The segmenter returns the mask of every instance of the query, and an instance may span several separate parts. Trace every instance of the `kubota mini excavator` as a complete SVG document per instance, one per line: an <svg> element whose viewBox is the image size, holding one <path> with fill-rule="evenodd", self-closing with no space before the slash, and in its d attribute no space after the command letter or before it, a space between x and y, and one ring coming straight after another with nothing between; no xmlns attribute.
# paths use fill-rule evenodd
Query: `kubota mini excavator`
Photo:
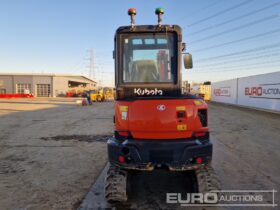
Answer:
<svg viewBox="0 0 280 210"><path fill-rule="evenodd" d="M132 8L127 11L131 18L131 25L118 28L115 35L115 45L114 49L116 94L115 99L115 135L107 141L110 166L106 175L105 196L108 201L116 201L123 202L127 200L127 175L132 170L152 170L163 167L167 168L172 171L179 171L194 170L196 174L198 192L206 192L219 189L213 171L210 165L212 156L212 144L209 138L207 104L202 100L192 95L182 95L182 74L181 70L182 54L185 68L192 68L192 58L190 54L184 53L185 45L182 41L182 32L180 27L176 25L162 25L163 8L157 8L158 25L134 25L134 18L137 10Z"/></svg>

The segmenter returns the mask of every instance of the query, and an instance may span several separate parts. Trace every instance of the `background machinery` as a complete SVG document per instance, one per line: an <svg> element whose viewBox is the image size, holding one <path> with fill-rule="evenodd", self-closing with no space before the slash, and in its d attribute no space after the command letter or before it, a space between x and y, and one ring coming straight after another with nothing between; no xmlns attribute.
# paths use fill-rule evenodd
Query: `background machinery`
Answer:
<svg viewBox="0 0 280 210"><path fill-rule="evenodd" d="M211 99L211 85L204 85L200 84L202 85L195 85L191 87L190 93L199 97L205 100L206 101L210 101Z"/></svg>
<svg viewBox="0 0 280 210"><path fill-rule="evenodd" d="M90 97L93 102L102 102L106 100L112 100L114 97L114 90L113 88L103 87L104 88L100 88L96 90L91 90L90 93Z"/></svg>

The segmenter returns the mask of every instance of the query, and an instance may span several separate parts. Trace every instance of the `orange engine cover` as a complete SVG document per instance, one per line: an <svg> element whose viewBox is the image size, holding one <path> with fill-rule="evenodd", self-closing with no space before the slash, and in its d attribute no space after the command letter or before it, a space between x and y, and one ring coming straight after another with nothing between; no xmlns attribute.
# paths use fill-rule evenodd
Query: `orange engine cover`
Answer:
<svg viewBox="0 0 280 210"><path fill-rule="evenodd" d="M136 100L131 102L125 101L115 101L115 127L116 131L129 131L134 139L156 139L160 140L188 138L192 136L194 132L201 132L208 131L208 127L203 127L198 115L198 110L202 109L207 110L207 104L203 100L195 99L166 99L162 100Z"/></svg>

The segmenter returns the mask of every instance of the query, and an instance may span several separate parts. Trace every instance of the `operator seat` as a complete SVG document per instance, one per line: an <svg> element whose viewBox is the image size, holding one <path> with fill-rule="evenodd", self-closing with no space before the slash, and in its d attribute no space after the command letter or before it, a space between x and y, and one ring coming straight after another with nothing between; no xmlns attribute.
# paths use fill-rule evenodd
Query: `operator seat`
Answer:
<svg viewBox="0 0 280 210"><path fill-rule="evenodd" d="M159 82L159 75L157 65L155 61L153 60L141 60L137 61L134 61L132 67L132 82L148 82L150 83L155 82Z"/></svg>

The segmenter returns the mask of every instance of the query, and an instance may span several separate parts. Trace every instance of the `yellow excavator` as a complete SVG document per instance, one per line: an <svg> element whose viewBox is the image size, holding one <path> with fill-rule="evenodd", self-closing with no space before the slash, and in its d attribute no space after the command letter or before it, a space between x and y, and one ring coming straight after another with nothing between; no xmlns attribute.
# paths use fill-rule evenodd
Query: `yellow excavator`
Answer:
<svg viewBox="0 0 280 210"><path fill-rule="evenodd" d="M91 101L96 102L102 102L108 100L113 100L114 98L114 89L112 88L98 88L100 89L92 90L90 91L90 95Z"/></svg>

